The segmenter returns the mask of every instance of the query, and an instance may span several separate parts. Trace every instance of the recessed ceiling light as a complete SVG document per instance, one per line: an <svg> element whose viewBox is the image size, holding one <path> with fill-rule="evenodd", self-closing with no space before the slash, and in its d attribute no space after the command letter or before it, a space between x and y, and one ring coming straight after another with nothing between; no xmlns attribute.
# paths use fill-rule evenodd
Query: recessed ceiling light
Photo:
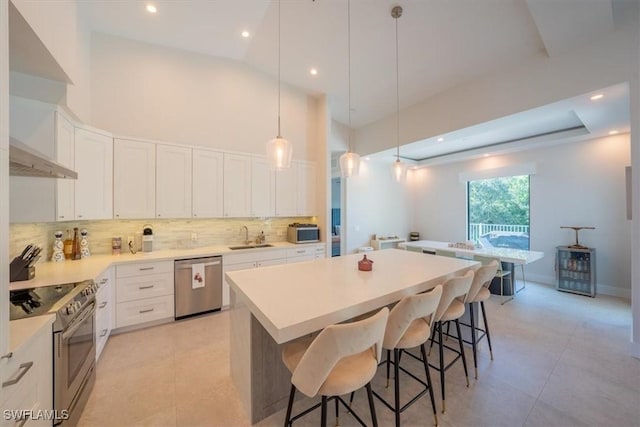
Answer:
<svg viewBox="0 0 640 427"><path fill-rule="evenodd" d="M157 13L157 9L155 5L151 4L147 4L146 6L146 10L150 13L154 14Z"/></svg>
<svg viewBox="0 0 640 427"><path fill-rule="evenodd" d="M615 135L619 133L619 131L617 130L612 130L607 133L610 135Z"/></svg>
<svg viewBox="0 0 640 427"><path fill-rule="evenodd" d="M487 157L491 156L487 153L486 153L482 156Z"/></svg>
<svg viewBox="0 0 640 427"><path fill-rule="evenodd" d="M244 38L249 38L250 36L250 32L246 30L244 30L243 32L242 30L241 36Z"/></svg>
<svg viewBox="0 0 640 427"><path fill-rule="evenodd" d="M601 93L597 94L596 94L590 97L590 100L595 101L603 98L605 96Z"/></svg>
<svg viewBox="0 0 640 427"><path fill-rule="evenodd" d="M437 142L443 142L444 140L444 138L443 137L439 137L438 139L437 137Z"/></svg>
<svg viewBox="0 0 640 427"><path fill-rule="evenodd" d="M370 159L370 157L365 157L365 160L369 161Z"/></svg>
<svg viewBox="0 0 640 427"><path fill-rule="evenodd" d="M316 75L318 74L318 70L315 68L311 68L310 70L310 74L315 76Z"/></svg>

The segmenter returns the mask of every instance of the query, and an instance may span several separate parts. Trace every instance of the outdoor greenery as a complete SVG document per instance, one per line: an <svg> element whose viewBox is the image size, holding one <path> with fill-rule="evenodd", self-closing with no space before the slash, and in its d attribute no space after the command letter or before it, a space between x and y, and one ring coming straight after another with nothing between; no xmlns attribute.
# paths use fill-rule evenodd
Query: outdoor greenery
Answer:
<svg viewBox="0 0 640 427"><path fill-rule="evenodd" d="M506 177L472 181L468 182L469 223L524 225L529 225L529 175Z"/></svg>

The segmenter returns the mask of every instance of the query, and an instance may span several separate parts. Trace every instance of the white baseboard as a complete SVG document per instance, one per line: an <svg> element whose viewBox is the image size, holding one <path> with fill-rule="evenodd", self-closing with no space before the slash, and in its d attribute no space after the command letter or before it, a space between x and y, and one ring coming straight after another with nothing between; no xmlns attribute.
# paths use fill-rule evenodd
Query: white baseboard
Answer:
<svg viewBox="0 0 640 427"><path fill-rule="evenodd" d="M611 286L600 284L596 284L596 295L600 294L618 297L631 300L631 289L629 289ZM528 282L530 280L534 282L556 287L555 286L555 277L546 275L534 274L530 274L525 271L525 276ZM521 278L516 269L516 280L521 280Z"/></svg>

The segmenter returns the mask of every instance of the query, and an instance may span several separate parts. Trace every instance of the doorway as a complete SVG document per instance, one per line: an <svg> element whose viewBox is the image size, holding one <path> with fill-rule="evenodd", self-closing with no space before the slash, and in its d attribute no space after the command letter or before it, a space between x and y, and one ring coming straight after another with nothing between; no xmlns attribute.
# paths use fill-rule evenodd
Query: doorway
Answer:
<svg viewBox="0 0 640 427"><path fill-rule="evenodd" d="M331 256L333 257L341 255L341 218L342 178L339 177L331 179Z"/></svg>

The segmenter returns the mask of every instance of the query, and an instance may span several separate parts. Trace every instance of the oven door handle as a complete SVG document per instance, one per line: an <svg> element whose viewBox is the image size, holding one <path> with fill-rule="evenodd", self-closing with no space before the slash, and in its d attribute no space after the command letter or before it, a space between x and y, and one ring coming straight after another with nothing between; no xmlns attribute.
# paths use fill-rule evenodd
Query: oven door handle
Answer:
<svg viewBox="0 0 640 427"><path fill-rule="evenodd" d="M92 302L90 308L86 309L83 315L74 321L74 322L67 330L63 331L62 335L62 339L65 340L72 336L83 323L87 319L95 313L95 302Z"/></svg>

